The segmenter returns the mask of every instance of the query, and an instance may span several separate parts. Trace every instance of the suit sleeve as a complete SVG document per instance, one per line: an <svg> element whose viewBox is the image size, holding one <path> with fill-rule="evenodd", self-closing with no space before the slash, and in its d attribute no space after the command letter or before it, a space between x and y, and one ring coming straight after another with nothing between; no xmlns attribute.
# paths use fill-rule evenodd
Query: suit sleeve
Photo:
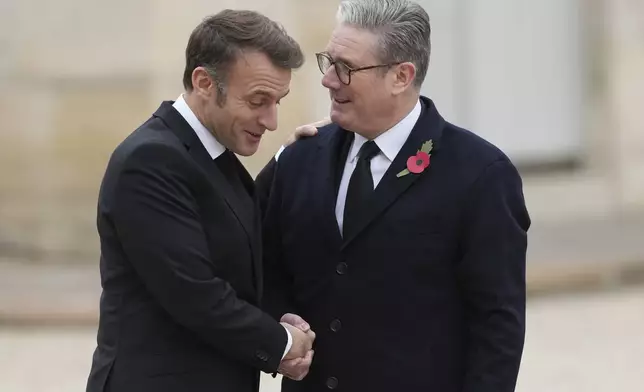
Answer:
<svg viewBox="0 0 644 392"><path fill-rule="evenodd" d="M525 206L520 176L512 164L504 158L489 165L476 183L469 203L464 225L463 256L458 267L458 275L465 302L468 333L468 359L464 392L514 392L522 355L525 332L525 310L526 292L525 273L526 267L527 233L531 221Z"/></svg>
<svg viewBox="0 0 644 392"><path fill-rule="evenodd" d="M191 175L196 174L189 161L171 147L160 145L145 145L137 149L129 156L115 185L111 217L126 256L152 295L176 322L197 334L209 345L232 358L239 360L268 373L276 371L287 343L287 334L284 328L267 314L238 297L230 284L216 274L201 222L191 183Z"/></svg>
<svg viewBox="0 0 644 392"><path fill-rule="evenodd" d="M297 313L292 300L292 278L284 261L282 243L282 228L281 217L282 195L283 191L278 169L283 163L283 158L278 162L274 159L260 172L256 179L257 191L264 200L262 203L263 227L264 281L263 308L274 317L279 320L284 313Z"/></svg>

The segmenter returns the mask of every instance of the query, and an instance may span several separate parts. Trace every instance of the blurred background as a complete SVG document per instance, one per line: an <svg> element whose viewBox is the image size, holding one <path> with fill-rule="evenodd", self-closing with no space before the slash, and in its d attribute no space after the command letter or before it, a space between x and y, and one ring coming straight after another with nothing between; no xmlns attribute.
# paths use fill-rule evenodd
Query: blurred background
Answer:
<svg viewBox="0 0 644 392"><path fill-rule="evenodd" d="M433 50L423 94L432 98L445 119L474 131L506 151L522 172L526 198L533 221L529 239L528 266L528 330L518 392L644 390L644 145L644 0L419 0L431 17ZM254 8L280 22L300 42L308 60L294 75L290 95L281 105L279 130L266 136L258 154L243 161L254 176L298 125L313 122L327 115L329 102L313 54L324 48L333 27L338 0L187 0L183 3L167 0L0 0L0 392L83 391L95 343L100 285L98 274L99 250L95 222L97 192L107 160L115 145L155 111L162 100L174 100L182 91L183 53L189 34L204 16L226 8ZM277 381L266 376L262 392L277 391Z"/></svg>

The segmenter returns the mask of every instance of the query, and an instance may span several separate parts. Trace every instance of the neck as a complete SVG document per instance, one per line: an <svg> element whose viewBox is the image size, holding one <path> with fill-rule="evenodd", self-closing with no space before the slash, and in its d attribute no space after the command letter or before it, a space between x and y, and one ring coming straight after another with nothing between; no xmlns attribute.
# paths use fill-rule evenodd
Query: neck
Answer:
<svg viewBox="0 0 644 392"><path fill-rule="evenodd" d="M374 139L393 127L405 118L414 108L418 101L419 96L415 94L403 97L402 97L395 103L389 115L378 124L377 131L369 136L368 139Z"/></svg>
<svg viewBox="0 0 644 392"><path fill-rule="evenodd" d="M195 115L202 125L212 133L212 131L209 125L205 120L205 115L204 111L203 106L200 101L196 95L187 91L182 94L187 105Z"/></svg>

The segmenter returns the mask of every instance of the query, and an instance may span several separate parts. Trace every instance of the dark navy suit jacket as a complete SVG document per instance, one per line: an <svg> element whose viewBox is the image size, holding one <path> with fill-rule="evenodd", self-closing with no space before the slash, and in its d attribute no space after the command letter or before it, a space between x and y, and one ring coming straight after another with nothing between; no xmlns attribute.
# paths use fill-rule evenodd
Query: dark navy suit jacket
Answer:
<svg viewBox="0 0 644 392"><path fill-rule="evenodd" d="M317 334L314 360L309 375L301 383L284 379L283 392L349 391L511 392L515 387L524 343L525 321L525 275L527 236L530 220L524 201L521 178L506 154L474 134L444 121L431 100L421 96L423 111L411 134L370 198L357 235L342 239L334 213L338 186L353 134L331 124L320 129L318 135L295 142L261 172L256 181L263 198L265 253L265 305L276 318L289 311L301 315ZM406 162L427 139L434 142L429 167L419 175L395 176L406 167Z"/></svg>
<svg viewBox="0 0 644 392"><path fill-rule="evenodd" d="M253 180L235 157L232 166L251 197L245 204L234 186L208 153L192 128L169 102L164 102L151 118L124 140L112 154L101 185L97 221L101 244L100 272L103 290L100 303L100 319L96 347L86 388L86 392L177 392L255 392L259 390L260 370L273 373L278 368L288 339L283 327L260 309L263 279L259 208L254 201Z"/></svg>

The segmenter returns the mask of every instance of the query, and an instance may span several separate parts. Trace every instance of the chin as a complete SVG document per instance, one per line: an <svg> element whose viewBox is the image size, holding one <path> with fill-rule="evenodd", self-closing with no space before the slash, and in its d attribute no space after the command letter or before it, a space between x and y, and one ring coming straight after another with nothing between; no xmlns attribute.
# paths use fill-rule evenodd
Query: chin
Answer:
<svg viewBox="0 0 644 392"><path fill-rule="evenodd" d="M336 124L342 128L346 130L350 130L352 127L351 121L350 120L347 116L333 110L330 114L330 119L332 123Z"/></svg>
<svg viewBox="0 0 644 392"><path fill-rule="evenodd" d="M259 145L254 145L250 146L240 146L236 152L239 156L249 157L255 154L258 150Z"/></svg>

